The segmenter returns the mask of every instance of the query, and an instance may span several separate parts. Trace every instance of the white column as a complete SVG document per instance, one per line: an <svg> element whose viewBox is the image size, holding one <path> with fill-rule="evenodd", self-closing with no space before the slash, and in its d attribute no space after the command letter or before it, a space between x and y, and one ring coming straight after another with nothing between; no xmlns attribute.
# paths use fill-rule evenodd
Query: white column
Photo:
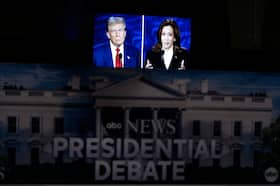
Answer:
<svg viewBox="0 0 280 186"><path fill-rule="evenodd" d="M186 132L187 127L185 125L185 116L184 118L186 110L185 108L181 108L180 111L180 126L178 130L180 130L180 137L183 138L183 139L187 137L187 130Z"/></svg>
<svg viewBox="0 0 280 186"><path fill-rule="evenodd" d="M96 116L96 137L102 138L100 137L104 136L102 134L102 128L101 124L102 126L101 121L101 108L97 108L99 107L95 108L96 112L95 110Z"/></svg>
<svg viewBox="0 0 280 186"><path fill-rule="evenodd" d="M152 118L153 120L157 120L158 118L158 113L159 109L157 108L152 108L153 114ZM158 138L157 131L157 130L152 129L153 133L153 138L155 142L157 138ZM153 158L154 161L156 162L157 161L156 156L156 151L154 151ZM154 148L155 150L155 145Z"/></svg>
<svg viewBox="0 0 280 186"><path fill-rule="evenodd" d="M183 139L187 139L187 126L185 126L185 120L186 120L184 116L185 116L185 112L187 110L184 108L180 108L178 111L180 112L179 121L179 127L176 128L176 130L179 130L179 138ZM188 154L187 156L188 150L187 146L188 145L184 146L183 151L183 160L187 161L188 159Z"/></svg>
<svg viewBox="0 0 280 186"><path fill-rule="evenodd" d="M153 118L151 119L156 120L158 119L158 113L159 109L157 108L152 108L153 114ZM157 139L157 131L153 131L153 139Z"/></svg>
<svg viewBox="0 0 280 186"><path fill-rule="evenodd" d="M129 130L128 125L130 113L130 108L124 108L124 136L125 138L129 138Z"/></svg>

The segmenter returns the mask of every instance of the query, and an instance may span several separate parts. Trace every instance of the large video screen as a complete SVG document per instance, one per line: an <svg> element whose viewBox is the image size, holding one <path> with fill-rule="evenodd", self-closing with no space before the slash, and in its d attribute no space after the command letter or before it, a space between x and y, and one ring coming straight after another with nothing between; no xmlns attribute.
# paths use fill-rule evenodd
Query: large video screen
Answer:
<svg viewBox="0 0 280 186"><path fill-rule="evenodd" d="M158 16L150 15L113 14L106 13L94 15L93 50L93 64L95 68L106 68L115 69L119 68L138 69L172 70L186 70L188 65L191 45L191 18L183 17ZM120 57L117 57L117 53L114 48L118 47L120 48L121 63L122 63L120 68L117 64Z"/></svg>

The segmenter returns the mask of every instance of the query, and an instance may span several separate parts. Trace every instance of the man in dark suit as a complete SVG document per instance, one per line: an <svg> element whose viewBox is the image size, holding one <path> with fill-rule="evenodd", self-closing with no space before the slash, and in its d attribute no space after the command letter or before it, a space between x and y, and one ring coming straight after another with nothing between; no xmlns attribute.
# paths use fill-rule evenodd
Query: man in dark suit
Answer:
<svg viewBox="0 0 280 186"><path fill-rule="evenodd" d="M107 22L106 33L109 42L106 42L102 44L95 46L93 52L93 62L95 67L112 68L136 68L140 67L140 57L138 49L133 46L129 45L125 43L126 33L126 23L123 17L110 17Z"/></svg>

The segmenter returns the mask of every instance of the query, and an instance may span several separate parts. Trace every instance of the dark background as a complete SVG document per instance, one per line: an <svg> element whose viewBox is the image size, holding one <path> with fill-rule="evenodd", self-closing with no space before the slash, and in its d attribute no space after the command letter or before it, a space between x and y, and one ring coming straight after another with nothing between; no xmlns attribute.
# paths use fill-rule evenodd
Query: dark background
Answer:
<svg viewBox="0 0 280 186"><path fill-rule="evenodd" d="M191 69L224 70L259 71L280 72L278 68L279 56L280 27L279 16L280 1L266 0L175 0L171 1L153 0L120 0L116 1L110 0L103 1L95 0L62 0L15 1L11 0L0 3L0 62L32 63L69 64L91 64L92 60L92 53L91 49L93 40L93 16L97 13L123 13L172 16L187 17L192 17L192 32L191 59L189 65Z"/></svg>

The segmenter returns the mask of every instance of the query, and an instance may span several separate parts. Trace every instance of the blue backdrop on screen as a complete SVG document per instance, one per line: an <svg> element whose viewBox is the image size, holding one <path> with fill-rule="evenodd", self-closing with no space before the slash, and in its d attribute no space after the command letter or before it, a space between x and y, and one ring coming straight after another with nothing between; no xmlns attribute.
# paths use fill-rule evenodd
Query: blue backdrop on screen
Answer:
<svg viewBox="0 0 280 186"><path fill-rule="evenodd" d="M103 43L108 41L106 34L106 27L107 19L111 16L123 16L126 20L127 31L126 42L138 48L141 55L141 68L144 62L147 50L151 49L153 45L157 42L157 31L162 21L168 18L174 19L177 23L179 27L181 35L181 46L185 48L190 49L191 43L191 19L189 18L176 17L160 16L133 15L125 14L117 14L108 13L104 14L99 14L95 15L94 20L94 33L93 31L94 36L93 47L95 47ZM143 42L141 41L143 37Z"/></svg>
<svg viewBox="0 0 280 186"><path fill-rule="evenodd" d="M140 50L141 46L141 16L137 15L117 14L100 14L95 16L94 21L94 42L93 40L94 46L96 46L107 41L108 39L106 35L106 27L107 19L111 16L120 16L125 18L126 22L127 33L126 38L126 42L127 42L133 45Z"/></svg>
<svg viewBox="0 0 280 186"><path fill-rule="evenodd" d="M144 17L145 21L145 25L144 23L145 29L144 49L143 53L144 59L145 60L146 53L153 45L157 43L157 32L162 21L163 21L168 18L168 19L172 19L176 21L179 27L180 32L181 36L181 47L183 47L189 49L190 49L191 43L191 19L189 18L170 17L156 16L146 16Z"/></svg>

